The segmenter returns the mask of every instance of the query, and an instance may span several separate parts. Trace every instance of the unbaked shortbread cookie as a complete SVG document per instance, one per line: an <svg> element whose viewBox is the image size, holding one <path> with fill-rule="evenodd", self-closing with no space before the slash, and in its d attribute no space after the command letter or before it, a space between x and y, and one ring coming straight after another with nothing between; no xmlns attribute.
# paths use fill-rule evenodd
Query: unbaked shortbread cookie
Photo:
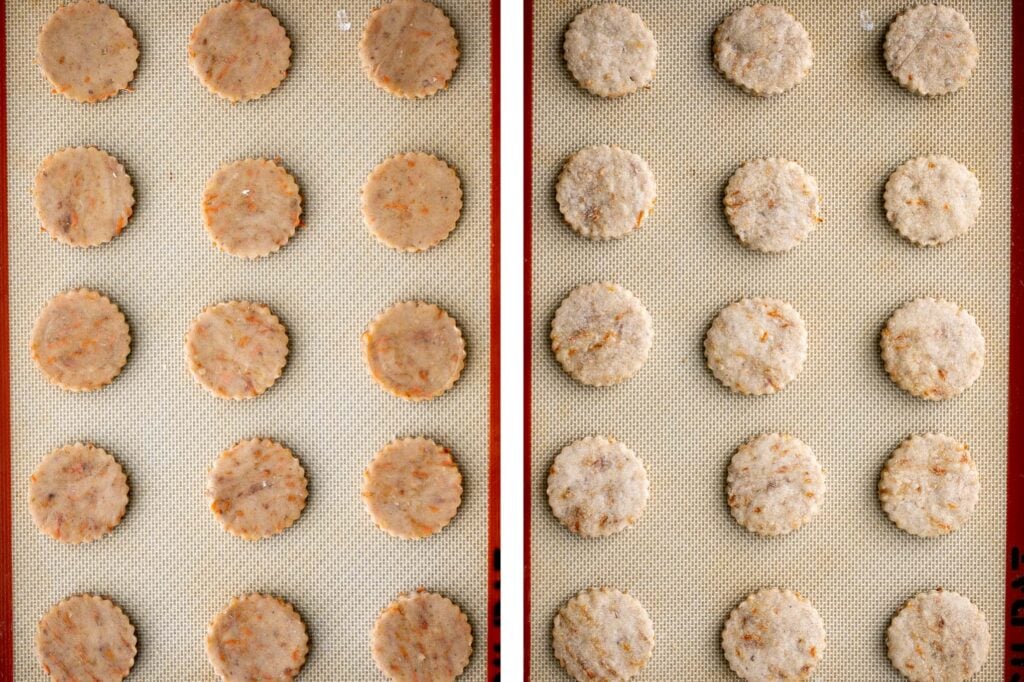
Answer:
<svg viewBox="0 0 1024 682"><path fill-rule="evenodd" d="M86 594L68 598L52 607L38 623L35 641L36 653L44 671L51 679L60 682L74 682L80 680L99 680L116 682L127 677L135 661L137 642L132 624L122 610L108 599Z"/></svg>
<svg viewBox="0 0 1024 682"><path fill-rule="evenodd" d="M553 351L566 372L582 383L594 386L606 386L622 382L634 376L646 361L652 344L653 330L651 317L644 305L630 292L616 284L607 281L578 286L561 303L552 322L551 338Z"/></svg>
<svg viewBox="0 0 1024 682"><path fill-rule="evenodd" d="M885 40L884 51L887 67L895 79L907 89L922 95L939 95L953 92L964 86L970 78L977 63L979 49L974 35L966 18L954 8L935 4L925 4L913 7L899 14L891 24Z"/></svg>
<svg viewBox="0 0 1024 682"><path fill-rule="evenodd" d="M748 596L729 616L722 633L722 646L730 667L741 679L757 682L772 680L808 680L821 660L826 646L824 623L816 609L805 597L792 591L772 588L761 590Z"/></svg>
<svg viewBox="0 0 1024 682"><path fill-rule="evenodd" d="M791 249L803 241L823 219L820 215L820 197L816 181L797 163L779 158L748 160L733 175L727 185L723 202L726 216L737 237L744 246L763 252L783 252Z"/></svg>
<svg viewBox="0 0 1024 682"><path fill-rule="evenodd" d="M554 514L567 528L580 535L587 537L608 536L632 526L643 512L649 496L649 482L646 470L637 455L621 442L602 437L587 437L571 444L562 449L549 470L547 493L549 503Z"/></svg>
<svg viewBox="0 0 1024 682"><path fill-rule="evenodd" d="M887 218L894 228L910 241L926 246L939 245L965 233L975 225L981 203L981 193L977 176L962 164L946 156L926 156L913 159L903 164L891 174L885 188L884 199Z"/></svg>
<svg viewBox="0 0 1024 682"><path fill-rule="evenodd" d="M232 102L255 100L267 94L277 87L286 78L292 52L289 38L279 21L270 11L259 4L248 0L229 0L207 11L196 25L190 37L188 47L189 64L200 81L213 93Z"/></svg>
<svg viewBox="0 0 1024 682"><path fill-rule="evenodd" d="M928 400L945 400L959 395L977 380L984 364L985 344L982 334L975 320L967 311L948 301L929 298L920 298L907 303L892 314L881 334L881 354L888 374L896 384L913 395Z"/></svg>
<svg viewBox="0 0 1024 682"><path fill-rule="evenodd" d="M36 210L43 228L53 239L72 246L83 247L95 246L110 241L123 230L133 212L134 198L131 180L118 160L97 148L70 148L61 150L45 158L38 169L33 190Z"/></svg>
<svg viewBox="0 0 1024 682"><path fill-rule="evenodd" d="M455 228L462 209L462 193L460 180L455 171L443 161L429 154L416 152L396 155L379 164L368 177L362 189L362 213L368 228L379 241L396 250L411 252L423 251L441 243Z"/></svg>
<svg viewBox="0 0 1024 682"><path fill-rule="evenodd" d="M94 0L82 0L75 3L60 7L52 14L39 33L37 59L43 73L55 91L75 101L92 103L105 100L128 88L137 68L139 55L138 44L133 32L116 10Z"/></svg>
<svg viewBox="0 0 1024 682"><path fill-rule="evenodd" d="M186 337L186 350L189 369L200 384L215 396L235 400L252 398L261 394L274 384L285 366L288 353L288 337L285 327L266 305L245 301L230 301L208 307L192 321Z"/></svg>
<svg viewBox="0 0 1024 682"><path fill-rule="evenodd" d="M725 307L713 321L705 337L704 348L709 367L716 378L733 391L744 394L760 395L776 393L784 388L797 377L802 369L807 354L807 333L805 325L798 312L789 304L780 300L763 298L746 298Z"/></svg>
<svg viewBox="0 0 1024 682"><path fill-rule="evenodd" d="M564 56L569 70L580 86L600 97L620 97L649 86L655 74L658 51L654 37L639 15L616 3L605 3L592 6L580 12L572 21L565 35Z"/></svg>
<svg viewBox="0 0 1024 682"><path fill-rule="evenodd" d="M735 10L721 23L714 34L713 47L716 67L731 82L756 95L775 95L793 88L810 72L814 54L808 33L800 22L781 6L756 4Z"/></svg>
<svg viewBox="0 0 1024 682"><path fill-rule="evenodd" d="M596 680L627 680L640 673L652 656L655 639L654 626L646 610L635 598L616 589L601 587L583 591L566 603L554 617L552 639L554 654L569 675L579 682L592 682Z"/></svg>
<svg viewBox="0 0 1024 682"><path fill-rule="evenodd" d="M125 365L130 351L131 338L128 325L119 308L106 297L96 291L81 289L58 294L42 310L32 331L30 347L33 360L51 383L70 391L94 391L113 381Z"/></svg>
<svg viewBox="0 0 1024 682"><path fill-rule="evenodd" d="M206 651L208 659L217 674L225 681L258 680L272 680L284 682L295 678L304 664L308 650L308 639L305 625L299 615L287 601L267 595L253 593L234 598L210 623L206 638Z"/></svg>
<svg viewBox="0 0 1024 682"><path fill-rule="evenodd" d="M944 591L940 588L934 591L920 593L911 599L893 618L887 631L888 655L894 666L912 682L959 682L972 678L983 666L989 653L990 633L984 614L967 598L955 592Z"/></svg>
<svg viewBox="0 0 1024 682"><path fill-rule="evenodd" d="M387 678L396 682L416 682L423 681L450 682L460 676L470 659L473 637L467 617L457 605L441 595L421 589L410 594L402 594L380 613L371 633L371 652L376 665Z"/></svg>
<svg viewBox="0 0 1024 682"><path fill-rule="evenodd" d="M446 87L458 64L459 54L458 41L450 21L443 11L433 4L424 0L393 0L372 11L367 21L359 45L359 55L365 72L377 86L396 96L407 98L421 98L429 96Z"/></svg>
<svg viewBox="0 0 1024 682"><path fill-rule="evenodd" d="M396 439L377 452L363 476L362 499L375 524L390 535L407 539L420 539L437 532L448 524L456 513L461 501L462 478L449 450L424 437Z"/></svg>
<svg viewBox="0 0 1024 682"><path fill-rule="evenodd" d="M656 186L654 176L646 162L638 155L616 146L601 145L582 149L567 160L556 185L556 196L561 213L570 227L582 236L597 240L621 238L638 229L653 207L656 196Z"/></svg>

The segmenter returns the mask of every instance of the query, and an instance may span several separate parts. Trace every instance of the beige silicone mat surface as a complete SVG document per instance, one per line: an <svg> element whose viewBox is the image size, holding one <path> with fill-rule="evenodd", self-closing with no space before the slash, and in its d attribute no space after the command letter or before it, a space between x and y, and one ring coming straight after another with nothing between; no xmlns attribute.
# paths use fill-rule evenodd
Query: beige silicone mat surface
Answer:
<svg viewBox="0 0 1024 682"><path fill-rule="evenodd" d="M536 680L567 680L551 652L550 627L559 606L583 588L605 584L628 590L646 606L654 620L657 642L643 680L712 680L732 677L720 649L720 629L731 610L750 592L775 584L805 593L825 620L829 644L815 680L898 680L886 657L884 634L891 615L914 593L940 586L968 595L987 615L992 635L991 655L977 679L1002 680L1010 158L1010 2L953 2L969 19L982 50L977 70L965 91L935 100L911 95L889 77L880 53L885 31L904 1L824 2L785 0L812 37L816 57L810 75L792 92L770 99L757 99L728 84L713 68L710 37L721 19L743 3L732 1L669 2L623 0L643 17L659 44L658 70L652 88L620 100L600 100L577 87L563 64L562 35L575 13L591 2L535 2L533 227L532 674ZM921 295L944 296L965 306L976 318L987 340L986 366L979 381L958 399L936 404L912 398L887 379L877 352L879 331L893 309ZM981 475L982 497L969 524L949 537L923 540L898 531L881 511L875 492L879 471L891 451L907 434L942 431L969 442ZM656 331L650 359L635 378L614 388L585 388L563 373L549 347L550 320L561 299L579 283L611 279L634 292L650 309ZM827 473L828 490L820 516L790 536L766 539L747 532L731 519L724 493L726 467L735 448L757 432L789 431L811 444ZM580 539L556 523L546 501L546 471L559 449L579 437L611 434L632 447L647 466L652 483L649 506L634 528L608 539ZM719 309L735 299L758 294L792 301L809 326L809 354L801 377L777 396L747 397L732 394L713 378L703 361L702 336ZM561 220L552 189L564 159L580 147L599 143L620 144L648 160L659 184L657 205L640 232L618 242L594 243L578 237ZM746 159L777 155L797 160L819 181L826 221L803 245L782 256L746 251L734 238L720 210L724 185L735 168ZM887 225L882 206L883 187L890 172L911 156L948 153L976 171L984 194L977 228L953 243L934 249L915 248Z"/></svg>
<svg viewBox="0 0 1024 682"><path fill-rule="evenodd" d="M189 71L185 49L191 29L215 0L168 2L112 0L140 39L141 59L133 91L89 107L54 95L33 61L38 30L57 3L48 1L6 3L12 375L13 510L16 679L44 679L31 646L37 620L56 601L83 590L109 596L122 606L136 627L139 652L131 680L213 680L202 646L207 622L238 592L267 591L292 601L309 628L310 652L302 680L382 680L370 657L369 633L377 615L398 593L421 585L449 596L468 613L476 649L464 679L485 679L489 241L489 3L439 0L455 27L463 56L449 89L423 101L400 100L376 88L361 72L356 47L373 0L267 2L287 30L294 51L290 73L282 86L261 100L234 106L208 92ZM290 330L290 355L283 376L265 395L242 403L216 399L202 389L185 368L184 336L190 320L207 305L235 297L268 303ZM125 233L103 247L75 251L41 234L29 192L42 157L64 146L97 145L121 159L134 182L137 204ZM103 291L123 309L133 332L132 353L122 375L98 393L71 394L46 384L29 358L28 341L33 320L46 301L61 290L83 285ZM409 297L438 303L457 319L467 342L467 368L453 390L432 402L413 404L391 397L370 380L360 354L360 333L378 311ZM88 546L64 546L37 532L26 509L27 478L45 452L75 440L93 441L113 454L128 472L132 494L127 516L111 536ZM207 178L224 162L252 156L280 157L302 187L305 227L278 253L253 263L217 251L201 225L200 196ZM429 253L405 254L386 249L369 235L359 212L359 191L369 170L391 153L424 149L456 167L465 190L462 217L451 237ZM376 529L360 501L361 473L376 451L394 437L429 436L451 449L464 478L463 504L453 522L438 535L418 542L397 540ZM206 471L220 452L241 438L276 438L296 452L309 478L309 504L294 527L271 539L249 544L222 531L203 498ZM335 18L338 8L347 10L353 29L342 33Z"/></svg>

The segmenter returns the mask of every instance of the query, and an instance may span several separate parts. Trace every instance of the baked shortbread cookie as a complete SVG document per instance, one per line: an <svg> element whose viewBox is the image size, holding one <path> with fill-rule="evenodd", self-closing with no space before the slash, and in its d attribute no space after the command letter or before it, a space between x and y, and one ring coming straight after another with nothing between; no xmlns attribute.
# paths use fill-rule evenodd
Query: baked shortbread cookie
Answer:
<svg viewBox="0 0 1024 682"><path fill-rule="evenodd" d="M586 8L573 19L565 35L564 46L564 57L570 72L581 87L600 97L620 97L649 86L654 78L658 51L654 37L639 15L616 3L602 3Z"/></svg>

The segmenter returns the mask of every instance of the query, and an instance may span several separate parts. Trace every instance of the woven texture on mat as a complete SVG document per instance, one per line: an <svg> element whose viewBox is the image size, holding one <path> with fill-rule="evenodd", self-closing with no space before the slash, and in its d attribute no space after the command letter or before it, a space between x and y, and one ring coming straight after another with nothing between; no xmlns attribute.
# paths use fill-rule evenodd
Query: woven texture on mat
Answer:
<svg viewBox="0 0 1024 682"><path fill-rule="evenodd" d="M710 39L719 21L743 3L710 1L686 3L623 0L643 17L659 44L658 67L652 89L617 100L597 99L576 86L563 63L562 38L569 21L589 2L536 2L534 56L533 408L532 671L534 680L567 680L550 650L551 621L561 604L583 588L603 584L629 590L647 607L655 624L656 645L642 680L729 679L731 675L720 649L720 630L730 611L750 592L775 584L802 592L815 604L825 621L829 644L815 679L898 680L887 660L883 635L893 613L914 593L940 586L968 595L988 615L993 647L979 679L1001 680L1005 486L1010 154L1010 2L951 2L967 15L981 48L977 70L965 91L931 100L904 91L886 72L881 47L889 22L908 2L881 0L852 3L785 0L812 37L816 57L810 74L793 91L771 99L754 98L726 82L713 67ZM976 317L987 341L986 365L979 381L959 398L938 404L912 398L889 381L878 355L879 331L892 310L916 296L943 296L960 303ZM952 536L928 540L911 537L891 524L876 499L879 470L895 446L911 432L941 431L970 443L983 488L973 519ZM560 301L578 284L609 279L633 291L653 316L655 337L649 361L633 379L616 387L595 389L577 384L561 370L549 347L550 322ZM635 449L652 478L649 506L634 528L606 539L579 539L557 523L546 500L546 471L561 447L594 433L613 435ZM790 537L760 538L734 523L725 500L725 471L736 446L764 431L790 431L811 445L826 471L828 489L820 515ZM809 353L802 375L779 395L734 396L705 367L702 336L721 307L743 296L773 296L793 302L808 326ZM577 236L560 219L553 187L564 159L584 145L617 143L647 159L658 181L658 204L640 231L618 242L592 243ZM819 181L825 221L804 243L785 255L765 255L745 250L734 237L721 211L723 187L745 159L781 155L799 162ZM951 155L976 170L984 196L978 224L968 235L937 249L916 248L889 227L881 204L889 173L910 157L933 153Z"/></svg>
<svg viewBox="0 0 1024 682"><path fill-rule="evenodd" d="M310 652L302 680L380 680L370 656L369 633L377 615L398 593L421 585L449 596L468 613L476 649L465 679L484 680L486 623L489 172L489 63L488 2L439 2L454 24L463 56L448 90L422 101L400 100L376 88L361 71L356 46L374 1L343 2L354 26L341 33L336 18L339 2L267 2L288 32L294 52L289 76L278 89L258 101L233 105L206 91L187 67L186 45L193 26L216 1L159 2L112 0L139 39L141 56L133 91L89 107L53 94L34 62L37 33L57 2L7 2L12 379L15 638L17 680L43 679L31 646L37 620L55 601L83 590L111 596L136 625L139 652L132 680L212 680L202 643L208 622L235 594L258 589L291 600L309 628ZM204 391L185 369L184 336L190 320L208 304L236 298L267 302L290 330L290 355L283 376L265 395L242 403L216 399ZM37 165L51 151L74 145L97 145L122 160L135 185L136 211L122 235L107 245L84 251L64 247L40 232L30 193ZM37 532L25 507L28 477L44 453L75 440L92 441L110 451L127 470L132 493L126 518L111 536L91 545L66 547ZM103 291L124 310L133 334L132 353L122 375L98 393L71 394L46 384L29 358L28 341L34 319L46 301L61 290L83 286ZM379 310L409 297L438 303L458 321L468 345L465 373L450 393L417 405L390 396L372 382L361 358L360 333ZM202 226L199 202L205 182L222 163L253 156L280 157L302 187L304 228L279 252L253 263L217 251ZM401 541L376 530L360 500L361 473L377 450L395 437L425 435L449 447L464 477L463 503L451 526L423 542ZM450 238L428 253L406 254L386 249L368 234L359 211L360 186L372 168L390 154L412 150L432 152L457 168L465 191L462 218ZM203 499L206 472L223 449L250 436L276 438L296 452L309 477L309 504L294 527L271 539L249 544L222 531Z"/></svg>

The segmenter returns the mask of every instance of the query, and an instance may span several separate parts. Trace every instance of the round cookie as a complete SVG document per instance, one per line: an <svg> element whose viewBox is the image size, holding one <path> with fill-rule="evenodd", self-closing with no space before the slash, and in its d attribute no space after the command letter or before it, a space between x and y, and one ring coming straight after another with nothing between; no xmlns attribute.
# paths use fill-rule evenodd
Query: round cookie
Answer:
<svg viewBox="0 0 1024 682"><path fill-rule="evenodd" d="M268 595L253 593L234 598L210 623L206 638L206 651L208 659L218 676L225 680L272 680L284 682L296 678L304 663L309 649L306 628L300 616L288 602Z"/></svg>
<svg viewBox="0 0 1024 682"><path fill-rule="evenodd" d="M979 50L974 34L966 18L954 8L935 4L923 4L908 9L897 16L889 27L884 44L886 66L892 75L903 87L922 95L939 95L954 92L966 84L976 67Z"/></svg>
<svg viewBox="0 0 1024 682"><path fill-rule="evenodd" d="M458 606L439 594L428 592L421 588L412 594L402 594L380 613L371 633L371 646L372 656L378 668L387 678L396 682L415 682L426 680L441 682L454 680L462 673L469 661L472 648L472 632L467 618Z"/></svg>
<svg viewBox="0 0 1024 682"><path fill-rule="evenodd" d="M654 37L639 15L616 3L605 3L591 6L576 15L565 34L564 45L564 57L569 70L581 87L598 96L611 98L624 96L650 86L655 74L658 51Z"/></svg>
<svg viewBox="0 0 1024 682"><path fill-rule="evenodd" d="M208 307L192 321L186 337L186 350L189 368L195 378L204 388L217 397L239 400L257 397L274 384L285 366L288 353L288 336L285 328L266 305L245 301L230 301Z"/></svg>
<svg viewBox="0 0 1024 682"><path fill-rule="evenodd" d="M450 21L443 11L433 4L424 0L393 0L373 10L367 21L359 45L359 55L364 71L373 83L391 94L405 98L421 98L429 96L446 87L458 64L459 54L458 41Z"/></svg>
<svg viewBox="0 0 1024 682"><path fill-rule="evenodd" d="M903 164L891 174L886 185L884 196L886 214L891 225L907 239L922 246L939 245L965 233L975 225L981 203L981 194L978 179L966 166L948 157L932 155L913 159Z"/></svg>
<svg viewBox="0 0 1024 682"><path fill-rule="evenodd" d="M35 638L36 654L45 674L57 682L74 682L78 680L101 680L115 682L127 677L135 661L137 642L132 624L122 610L108 599L85 594L68 598L54 605L39 621Z"/></svg>
<svg viewBox="0 0 1024 682"><path fill-rule="evenodd" d="M640 673L652 656L655 637L653 624L645 608L633 597L616 589L602 587L583 591L566 603L554 617L552 643L555 656L569 675L579 682L591 682L595 680L626 680Z"/></svg>
<svg viewBox="0 0 1024 682"><path fill-rule="evenodd" d="M713 321L705 337L704 347L708 365L715 377L734 392L750 395L772 394L783 389L798 376L806 359L807 347L807 333L805 325L798 312L789 304L780 300L763 298L745 298L725 307Z"/></svg>
<svg viewBox="0 0 1024 682"><path fill-rule="evenodd" d="M133 32L116 10L95 0L83 0L57 8L40 30L38 41L37 60L43 74L52 86L53 91L75 101L93 103L105 100L128 88L137 68L139 55L138 44Z"/></svg>
<svg viewBox="0 0 1024 682"><path fill-rule="evenodd" d="M571 444L562 449L549 470L547 493L551 509L560 522L572 531L587 538L611 535L632 526L643 512L649 496L649 482L646 470L635 454L621 442L602 437L587 437Z"/></svg>
<svg viewBox="0 0 1024 682"><path fill-rule="evenodd" d="M380 386L393 395L411 401L429 400L442 394L452 387L461 375L466 355L463 337L454 319L438 306L422 302L406 301L394 305L383 312L369 324L362 336L364 356L371 376Z"/></svg>
<svg viewBox="0 0 1024 682"><path fill-rule="evenodd" d="M426 438L401 438L391 442L379 451L363 475L362 499L375 524L390 535L406 539L420 539L437 532L447 525L455 515L461 502L462 478L449 450Z"/></svg>
<svg viewBox="0 0 1024 682"><path fill-rule="evenodd" d="M582 149L568 159L563 167L556 186L556 196L562 215L571 228L582 236L596 240L619 239L638 229L654 206L656 195L655 179L647 163L638 155L616 146L601 145Z"/></svg>
<svg viewBox="0 0 1024 682"><path fill-rule="evenodd" d="M48 381L64 389L77 392L97 390L113 381L125 365L130 349L131 337L127 323L119 308L106 297L96 291L80 289L57 294L42 310L32 331L30 346L32 358Z"/></svg>
<svg viewBox="0 0 1024 682"><path fill-rule="evenodd" d="M368 177L362 191L361 203L364 220L371 233L385 245L400 251L415 252L429 249L443 241L455 228L462 209L462 193L460 180L455 171L443 161L427 153L415 152L396 155L379 164Z"/></svg>
<svg viewBox="0 0 1024 682"><path fill-rule="evenodd" d="M651 317L644 305L630 292L616 284L607 281L578 286L563 300L554 317L551 333L552 349L564 370L579 382L594 386L609 386L633 377L646 361L652 344L653 328Z"/></svg>
<svg viewBox="0 0 1024 682"><path fill-rule="evenodd" d="M714 34L713 47L716 68L732 83L756 95L776 95L795 87L810 71L814 55L809 35L801 23L781 6L756 4L737 10L724 19Z"/></svg>
<svg viewBox="0 0 1024 682"><path fill-rule="evenodd" d="M985 616L969 599L955 592L944 591L940 588L934 591L920 593L911 599L893 618L887 631L888 656L893 664L905 677L914 682L929 682L936 680L955 682L971 679L984 665L989 653L990 635Z"/></svg>
<svg viewBox="0 0 1024 682"><path fill-rule="evenodd" d="M977 380L984 364L985 344L982 334L975 320L967 311L948 301L929 298L920 298L907 303L892 314L881 333L881 353L887 373L897 385L913 395L926 400L945 400L959 395Z"/></svg>
<svg viewBox="0 0 1024 682"><path fill-rule="evenodd" d="M730 668L742 679L751 681L774 680L808 680L821 659L826 645L824 623L816 609L806 598L792 591L772 588L761 590L748 596L729 616L722 633L722 646Z"/></svg>
<svg viewBox="0 0 1024 682"><path fill-rule="evenodd" d="M762 252L783 252L792 249L804 240L823 219L820 215L820 197L816 181L797 163L779 158L750 160L738 168L727 184L723 201L725 214L737 237L744 246Z"/></svg>
<svg viewBox="0 0 1024 682"><path fill-rule="evenodd" d="M277 87L286 78L292 52L289 38L279 21L269 10L250 0L229 0L207 11L198 22L189 38L188 55L190 66L202 84L213 93L232 102L255 100L267 94Z"/></svg>
<svg viewBox="0 0 1024 682"><path fill-rule="evenodd" d="M819 512L826 488L822 469L810 447L799 439L787 434L770 433L756 436L739 447L730 462L727 478L727 498L732 515L739 524L756 534L772 536L787 534L806 524Z"/></svg>

